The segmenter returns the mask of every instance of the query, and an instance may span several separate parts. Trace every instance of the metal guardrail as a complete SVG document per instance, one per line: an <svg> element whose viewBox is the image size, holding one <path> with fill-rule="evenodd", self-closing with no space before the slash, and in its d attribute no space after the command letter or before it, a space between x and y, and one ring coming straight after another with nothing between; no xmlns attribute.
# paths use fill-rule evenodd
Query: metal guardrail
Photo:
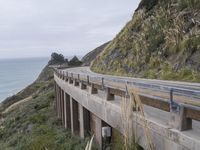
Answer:
<svg viewBox="0 0 200 150"><path fill-rule="evenodd" d="M191 88L181 88L176 86L178 85L170 85L166 86L161 84L155 83L157 84L151 83L146 83L139 81L127 81L129 80L111 78L89 75L83 73L77 74L72 72L68 72L57 70L60 74L71 77L73 76L75 78L85 80L85 81L88 80L99 83L102 82L102 77L104 81L104 83L108 82L118 84L118 85L121 84L121 89L124 89L126 84L128 85L126 86L138 87L144 89L150 89L156 91L162 92L169 93L169 97L170 96L170 92L173 91L173 95L175 95L180 96L178 95L184 96L190 98L195 98L200 100L200 90L193 89ZM70 75L73 74L72 76ZM200 89L200 85L199 88Z"/></svg>
<svg viewBox="0 0 200 150"><path fill-rule="evenodd" d="M183 126L181 127L183 130L191 128L190 127L191 121L192 119L200 121L200 107L195 105L182 103L176 101L175 96L183 96L187 98L195 98L199 103L200 105L200 91L198 90L192 90L192 88L189 88L189 89L171 86L164 86L166 85L144 83L139 81L138 82L134 81L129 81L121 79L114 79L98 76L94 76L82 73L78 74L76 73L63 71L61 70L55 69L55 73L56 73L58 77L66 81L66 79L74 80L76 82L84 82L84 84L91 86L91 84L93 84L97 86L95 88L103 90L109 87L111 94L116 95L122 96L127 94L127 85L130 89L132 87L136 87L142 89L149 89L152 91L154 91L167 94L169 98L165 99L163 98L158 96L150 95L144 93L140 93L141 101L145 104L159 109L173 113L176 115L182 115L180 116L182 119L182 123L188 122L188 127Z"/></svg>

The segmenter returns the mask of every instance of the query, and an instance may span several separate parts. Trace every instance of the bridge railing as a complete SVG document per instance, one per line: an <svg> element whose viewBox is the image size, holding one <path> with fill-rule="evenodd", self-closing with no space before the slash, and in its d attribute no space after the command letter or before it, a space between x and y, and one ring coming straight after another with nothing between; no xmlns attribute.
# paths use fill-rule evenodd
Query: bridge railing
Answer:
<svg viewBox="0 0 200 150"><path fill-rule="evenodd" d="M200 121L200 104L198 100L200 100L200 91L181 88L176 88L162 85L151 84L147 84L139 82L131 82L121 79L114 79L97 76L88 75L83 73L81 74L55 69L55 75L66 82L69 82L69 84L74 84L74 86L79 86L82 90L87 89L88 85L90 94L97 94L98 90L105 91L105 100L111 101L115 99L115 96L126 97L130 97L130 95L137 94L144 105L147 105L164 111L169 112L172 119L170 123L172 127L177 129L181 131L188 130L192 129L192 120ZM190 98L196 98L196 100L191 101ZM182 99L186 99L183 102Z"/></svg>

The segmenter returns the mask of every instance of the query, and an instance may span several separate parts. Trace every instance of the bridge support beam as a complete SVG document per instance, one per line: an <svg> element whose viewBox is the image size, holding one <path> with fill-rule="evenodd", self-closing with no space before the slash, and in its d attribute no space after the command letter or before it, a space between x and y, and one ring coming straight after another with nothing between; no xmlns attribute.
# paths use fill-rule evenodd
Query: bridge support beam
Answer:
<svg viewBox="0 0 200 150"><path fill-rule="evenodd" d="M61 114L62 124L63 126L65 122L63 121L65 121L64 110L64 97L65 93L61 88Z"/></svg>
<svg viewBox="0 0 200 150"><path fill-rule="evenodd" d="M65 123L65 128L70 129L71 129L71 120L70 116L71 118L70 104L70 96L66 93L63 95L65 96L64 99L64 111L65 121L64 119Z"/></svg>
<svg viewBox="0 0 200 150"><path fill-rule="evenodd" d="M172 109L174 108L170 107L170 121L169 125L170 124L172 128L178 129L179 131L183 131L192 129L192 119L188 118L187 119L186 112L186 108L185 110L184 106L181 105L176 108L178 109Z"/></svg>
<svg viewBox="0 0 200 150"><path fill-rule="evenodd" d="M61 116L61 102L60 104L61 100L61 89L62 88L58 87L58 117L60 120Z"/></svg>
<svg viewBox="0 0 200 150"><path fill-rule="evenodd" d="M74 134L78 135L79 133L79 121L78 114L79 116L78 111L78 104L71 96L70 98L70 103L71 117L71 128L72 134Z"/></svg>
<svg viewBox="0 0 200 150"><path fill-rule="evenodd" d="M57 118L58 116L58 87L56 81L55 83L55 107Z"/></svg>
<svg viewBox="0 0 200 150"><path fill-rule="evenodd" d="M81 138L85 138L89 133L90 129L90 119L89 115L90 117L89 111L86 110L83 106L79 104L79 115L80 129L80 136Z"/></svg>
<svg viewBox="0 0 200 150"><path fill-rule="evenodd" d="M102 150L103 141L102 140L102 120L94 115L91 115L93 124L92 127L93 125L94 138L96 143L99 147L100 150Z"/></svg>

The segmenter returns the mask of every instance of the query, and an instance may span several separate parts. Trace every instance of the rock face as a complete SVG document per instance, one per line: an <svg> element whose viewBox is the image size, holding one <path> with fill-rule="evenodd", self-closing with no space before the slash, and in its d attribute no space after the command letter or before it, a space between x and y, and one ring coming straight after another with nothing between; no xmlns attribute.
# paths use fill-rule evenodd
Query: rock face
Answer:
<svg viewBox="0 0 200 150"><path fill-rule="evenodd" d="M109 43L109 42L106 43L93 50L87 54L82 58L83 65L85 66L89 66L94 59L100 54Z"/></svg>
<svg viewBox="0 0 200 150"><path fill-rule="evenodd" d="M102 53L95 60L91 67L93 71L102 73L120 75L148 78L151 78L173 80L179 80L200 82L200 0L142 0L131 20L112 41L108 44Z"/></svg>

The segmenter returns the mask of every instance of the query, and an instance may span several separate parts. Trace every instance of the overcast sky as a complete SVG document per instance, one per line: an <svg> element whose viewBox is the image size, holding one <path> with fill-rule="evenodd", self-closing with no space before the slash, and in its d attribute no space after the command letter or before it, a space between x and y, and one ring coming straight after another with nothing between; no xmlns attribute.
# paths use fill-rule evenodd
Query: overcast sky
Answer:
<svg viewBox="0 0 200 150"><path fill-rule="evenodd" d="M140 0L0 0L0 58L32 57L44 57L49 56L54 51L62 53L66 56L79 55L83 55L100 45L112 39L131 18L135 9L137 8Z"/></svg>

